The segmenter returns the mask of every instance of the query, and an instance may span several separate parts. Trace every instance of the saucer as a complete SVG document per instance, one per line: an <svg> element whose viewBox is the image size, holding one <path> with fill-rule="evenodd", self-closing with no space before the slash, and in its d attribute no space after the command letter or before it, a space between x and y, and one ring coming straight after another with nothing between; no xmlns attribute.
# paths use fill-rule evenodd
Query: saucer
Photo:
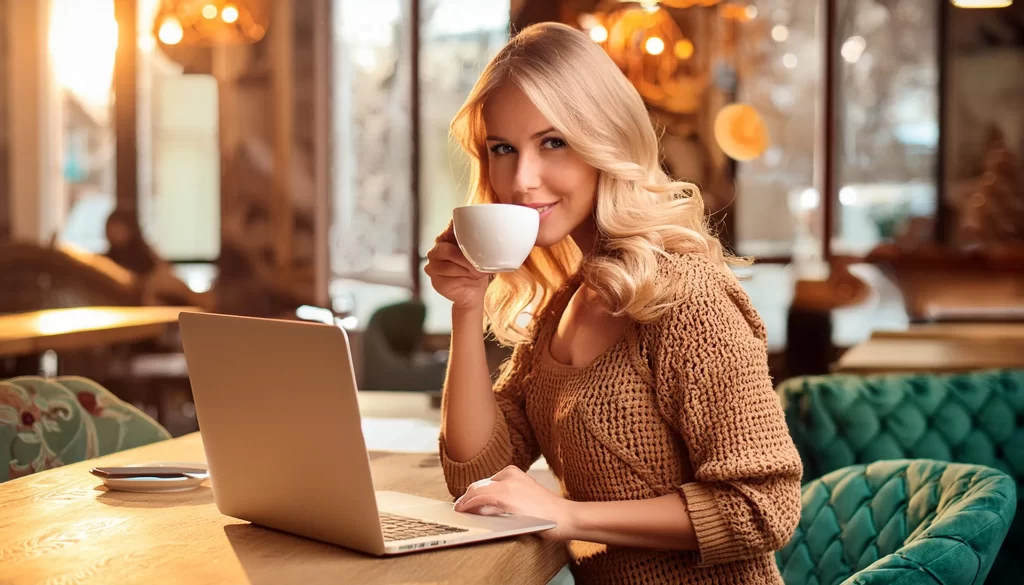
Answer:
<svg viewBox="0 0 1024 585"><path fill-rule="evenodd" d="M194 489L209 477L208 472L201 476L189 477L159 478L100 478L105 486L109 489L119 491L149 493L155 493L180 492ZM208 469L206 463L196 462L149 462L143 463L126 465L123 467L188 467Z"/></svg>

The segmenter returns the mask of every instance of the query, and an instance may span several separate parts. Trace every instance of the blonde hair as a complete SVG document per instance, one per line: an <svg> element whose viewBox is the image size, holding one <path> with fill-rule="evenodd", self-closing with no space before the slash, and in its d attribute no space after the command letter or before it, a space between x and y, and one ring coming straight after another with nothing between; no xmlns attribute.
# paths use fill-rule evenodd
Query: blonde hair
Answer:
<svg viewBox="0 0 1024 585"><path fill-rule="evenodd" d="M616 315L625 314L640 322L652 321L672 306L674 283L656 281L659 255L676 252L700 252L731 274L726 265L745 262L728 256L708 226L702 198L695 184L671 180L661 168L658 139L642 98L605 52L580 31L559 23L541 23L524 28L490 62L451 124L452 135L471 156L470 204L497 202L490 183L482 108L490 93L507 81L517 85L581 158L599 171L595 213L599 249L585 259L570 237L548 248L535 248L519 271L497 275L488 288L484 307L487 323L498 342L511 345L532 339L529 330L516 321L532 304L537 313L547 305L556 290L581 269L589 286Z"/></svg>

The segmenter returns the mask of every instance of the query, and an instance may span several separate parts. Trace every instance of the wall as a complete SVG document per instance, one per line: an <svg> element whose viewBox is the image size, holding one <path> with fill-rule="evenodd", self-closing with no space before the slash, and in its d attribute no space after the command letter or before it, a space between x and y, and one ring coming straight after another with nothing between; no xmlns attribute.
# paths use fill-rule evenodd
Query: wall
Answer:
<svg viewBox="0 0 1024 585"><path fill-rule="evenodd" d="M17 2L7 1L6 12L7 27L4 36L9 50L7 78L17 81L6 86L6 117L9 142L18 146L8 151L7 165L10 190L9 213L10 237L20 240L42 242L47 241L58 224L58 208L56 198L60 190L59 176L50 165L50 153L56 138L55 130L58 122L46 114L54 108L51 78L46 63L48 12L48 1Z"/></svg>
<svg viewBox="0 0 1024 585"><path fill-rule="evenodd" d="M7 0L0 0L0 34L0 57L0 242L6 241L10 234L10 190L8 168L8 144L7 103L9 41L10 37L6 32L7 28Z"/></svg>

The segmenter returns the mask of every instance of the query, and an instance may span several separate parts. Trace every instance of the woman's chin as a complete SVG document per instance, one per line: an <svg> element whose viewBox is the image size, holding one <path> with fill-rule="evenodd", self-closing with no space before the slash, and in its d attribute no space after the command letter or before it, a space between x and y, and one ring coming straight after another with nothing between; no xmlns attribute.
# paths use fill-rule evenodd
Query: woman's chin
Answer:
<svg viewBox="0 0 1024 585"><path fill-rule="evenodd" d="M549 248L555 245L565 239L566 235L562 234L552 234L542 231L539 232L535 246L542 248Z"/></svg>

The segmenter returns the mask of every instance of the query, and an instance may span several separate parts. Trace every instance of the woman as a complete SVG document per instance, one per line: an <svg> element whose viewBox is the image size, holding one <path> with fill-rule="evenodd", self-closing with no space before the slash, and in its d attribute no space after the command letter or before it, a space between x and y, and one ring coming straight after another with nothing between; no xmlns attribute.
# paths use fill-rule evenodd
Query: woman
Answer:
<svg viewBox="0 0 1024 585"><path fill-rule="evenodd" d="M706 227L701 198L694 185L671 181L660 168L657 137L640 96L607 56L581 32L549 22L523 29L491 62L453 122L453 133L472 157L472 202L517 204L537 208L541 218L537 245L521 270L493 277L476 272L458 250L450 226L428 255L427 271L436 290L453 302L451 356L444 392L440 449L445 476L458 510L487 514L507 512L554 520L558 525L541 537L569 541L577 583L646 583L745 584L782 583L772 553L787 543L799 519L801 466L768 374L765 329L727 264L734 263ZM482 321L499 341L514 345L514 353L492 389L485 359ZM563 495L552 494L524 472L542 453L560 481ZM518 318L531 307L534 313L527 327Z"/></svg>
<svg viewBox="0 0 1024 585"><path fill-rule="evenodd" d="M108 216L105 228L109 247L106 256L123 268L133 272L139 278L141 302L144 305L156 305L171 304L195 306L209 310L213 309L213 300L209 293L198 293L190 289L174 272L173 267L153 250L146 240L138 223L134 210L116 209Z"/></svg>

